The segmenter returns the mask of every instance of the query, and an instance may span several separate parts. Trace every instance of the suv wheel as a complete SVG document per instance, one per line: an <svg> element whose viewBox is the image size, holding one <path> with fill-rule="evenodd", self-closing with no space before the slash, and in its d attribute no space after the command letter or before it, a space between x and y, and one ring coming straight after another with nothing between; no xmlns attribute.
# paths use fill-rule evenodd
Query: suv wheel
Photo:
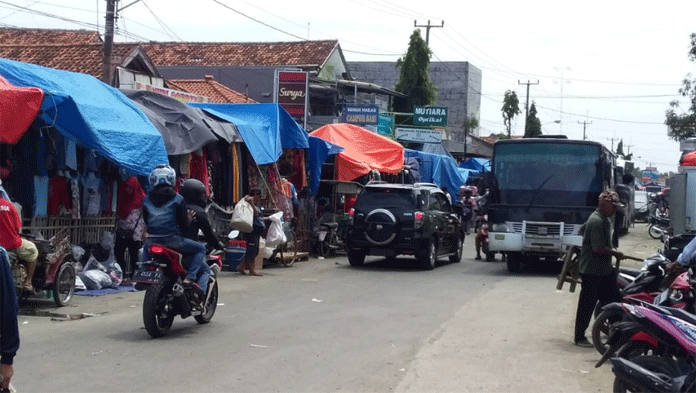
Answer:
<svg viewBox="0 0 696 393"><path fill-rule="evenodd" d="M437 252L436 243L435 239L429 239L424 250L417 255L417 259L421 266L425 270L433 270L435 266L436 258L437 260Z"/></svg>
<svg viewBox="0 0 696 393"><path fill-rule="evenodd" d="M449 259L451 263L459 263L461 260L463 254L464 242L465 237L464 239L463 233L460 238L457 239L457 243L456 247L455 254L450 256Z"/></svg>
<svg viewBox="0 0 696 393"><path fill-rule="evenodd" d="M348 260L351 266L361 266L365 263L364 262L366 255L365 251L360 250L356 250L349 248L347 248L347 254Z"/></svg>
<svg viewBox="0 0 696 393"><path fill-rule="evenodd" d="M517 252L509 253L508 252L506 260L508 271L511 273L517 273L521 272L521 263L523 257L521 253Z"/></svg>

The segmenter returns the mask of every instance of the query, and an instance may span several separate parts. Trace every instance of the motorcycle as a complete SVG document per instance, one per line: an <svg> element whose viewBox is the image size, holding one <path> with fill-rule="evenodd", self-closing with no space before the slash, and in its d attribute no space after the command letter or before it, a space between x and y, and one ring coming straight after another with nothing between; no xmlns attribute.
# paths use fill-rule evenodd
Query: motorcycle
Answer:
<svg viewBox="0 0 696 393"><path fill-rule="evenodd" d="M624 296L623 302L631 304L653 304L661 306L683 309L690 312L694 312L694 304L696 297L694 289L691 284L691 279L688 272L684 272L673 281L668 288L660 292L639 292ZM600 354L604 354L608 347L608 336L612 330L614 324L622 320L623 314L623 310L615 306L607 305L595 319L592 328L592 337L594 346Z"/></svg>
<svg viewBox="0 0 696 393"><path fill-rule="evenodd" d="M489 251L489 228L488 217L486 213L486 205L489 194L488 189L483 195L476 197L476 207L474 212L475 216L474 220L476 237L481 240L481 250L486 257L486 261L490 262L495 260L495 252Z"/></svg>
<svg viewBox="0 0 696 393"><path fill-rule="evenodd" d="M184 286L183 281L187 272L182 262L183 255L173 250L158 244L152 244L149 248L150 261L141 262L132 280L136 285L136 289L145 290L143 305L143 319L146 330L154 338L165 336L171 327L175 316L179 315L184 319L192 315L199 324L205 324L210 322L216 310L218 298L218 289L217 278L222 266L222 251L217 251L209 255L205 261L209 266L211 271L210 278L206 293L201 298L192 286Z"/></svg>
<svg viewBox="0 0 696 393"><path fill-rule="evenodd" d="M63 229L49 240L38 239L24 235L28 239L35 243L39 253L34 274L32 278L32 285L35 290L53 290L53 300L57 306L67 306L75 293L76 277L76 264L72 252L72 248L67 233L67 229ZM28 274L26 263L13 252L8 252L11 269L19 298L24 300L34 293L24 290L22 285Z"/></svg>
<svg viewBox="0 0 696 393"><path fill-rule="evenodd" d="M655 215L649 216L649 221L648 232L651 238L656 239L663 239L663 236L668 234L668 230L670 223L669 218L665 218Z"/></svg>
<svg viewBox="0 0 696 393"><path fill-rule="evenodd" d="M611 359L612 371L615 375L613 392L643 391L658 392L696 392L696 326L696 316L681 310L647 304L643 306L626 304L619 305L624 310L625 321L619 324L610 338L610 347L595 367L601 366L606 360ZM625 348L628 340L640 335L649 337L660 350L653 351L653 355L634 356L636 353L626 353ZM615 358L616 352L621 347L620 355Z"/></svg>
<svg viewBox="0 0 696 393"><path fill-rule="evenodd" d="M337 250L343 249L345 246L343 239L339 235L339 224L334 213L324 212L318 220L313 230L313 239L320 256L324 257L328 257L335 254Z"/></svg>

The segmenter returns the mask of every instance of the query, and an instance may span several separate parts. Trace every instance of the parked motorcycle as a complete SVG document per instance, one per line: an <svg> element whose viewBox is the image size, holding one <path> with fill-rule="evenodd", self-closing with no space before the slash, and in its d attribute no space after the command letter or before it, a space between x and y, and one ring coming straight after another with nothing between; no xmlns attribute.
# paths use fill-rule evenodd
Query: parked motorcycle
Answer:
<svg viewBox="0 0 696 393"><path fill-rule="evenodd" d="M610 347L595 367L601 366L610 357L615 378L613 392L634 392L639 391L662 392L696 392L696 316L682 310L651 305L647 304L643 306L626 304L619 305L624 311L624 322L620 323L610 337ZM628 340L632 340L639 335L649 337L660 350L648 355L634 356L634 353L627 353L624 349ZM618 348L625 354L615 357Z"/></svg>
<svg viewBox="0 0 696 393"><path fill-rule="evenodd" d="M644 304L648 303L668 307L682 309L694 313L694 303L696 299L696 292L691 282L691 278L688 272L684 272L675 279L668 288L660 292L639 292L628 295L623 298L624 303L637 304ZM624 312L621 308L609 305L602 309L601 313L596 317L592 327L592 337L594 346L600 354L604 354L608 347L608 336L611 332L613 325L622 320Z"/></svg>
<svg viewBox="0 0 696 393"><path fill-rule="evenodd" d="M336 219L336 215L330 212L326 212L321 215L313 229L313 240L319 255L323 257L328 257L335 254L337 250L344 249L345 245L343 240L339 235L339 224Z"/></svg>
<svg viewBox="0 0 696 393"><path fill-rule="evenodd" d="M32 278L32 285L35 290L52 290L54 303L58 306L66 306L70 301L75 291L76 273L75 261L72 254L72 248L65 228L49 240L44 240L26 236L30 240L35 243L39 253L34 274ZM8 252L11 269L19 298L24 300L34 293L25 290L21 287L27 276L27 264L13 252Z"/></svg>
<svg viewBox="0 0 696 393"><path fill-rule="evenodd" d="M665 218L655 215L651 215L649 221L648 232L651 238L656 239L662 240L664 235L667 235L670 222L669 218Z"/></svg>
<svg viewBox="0 0 696 393"><path fill-rule="evenodd" d="M210 266L211 274L206 293L200 298L193 286L184 286L183 283L186 273L183 263L183 255L173 250L158 244L151 244L149 250L151 260L140 263L132 281L136 284L136 289L146 289L143 305L143 319L146 330L154 339L166 335L173 323L174 317L178 315L184 319L192 315L199 324L206 324L211 320L216 310L218 298L218 291L217 278L222 266L222 256L220 250L208 256L206 263Z"/></svg>

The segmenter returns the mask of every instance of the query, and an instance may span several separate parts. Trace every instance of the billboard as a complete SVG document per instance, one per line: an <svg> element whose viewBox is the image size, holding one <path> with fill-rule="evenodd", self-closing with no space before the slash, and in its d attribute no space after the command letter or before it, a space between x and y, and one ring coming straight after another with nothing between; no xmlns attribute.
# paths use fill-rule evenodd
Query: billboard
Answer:
<svg viewBox="0 0 696 393"><path fill-rule="evenodd" d="M398 141L408 141L412 142L433 143L440 143L442 139L441 131L437 130L422 129L406 128L396 128L395 133L395 139Z"/></svg>
<svg viewBox="0 0 696 393"><path fill-rule="evenodd" d="M415 106L413 114L413 124L421 126L447 126L447 107L421 107Z"/></svg>
<svg viewBox="0 0 696 393"><path fill-rule="evenodd" d="M342 122L347 123L361 125L378 125L379 107L376 105L344 104L342 114Z"/></svg>
<svg viewBox="0 0 696 393"><path fill-rule="evenodd" d="M293 117L304 117L307 100L308 78L307 72L299 71L277 71L276 86L276 102L280 105Z"/></svg>

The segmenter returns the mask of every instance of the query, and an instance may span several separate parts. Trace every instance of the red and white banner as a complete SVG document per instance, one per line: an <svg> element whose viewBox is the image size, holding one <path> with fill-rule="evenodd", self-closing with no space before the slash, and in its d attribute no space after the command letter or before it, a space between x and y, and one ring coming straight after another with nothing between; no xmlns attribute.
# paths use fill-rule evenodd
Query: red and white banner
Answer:
<svg viewBox="0 0 696 393"><path fill-rule="evenodd" d="M307 72L299 71L279 71L277 81L277 103L283 107L292 117L304 117L305 115L308 81Z"/></svg>

